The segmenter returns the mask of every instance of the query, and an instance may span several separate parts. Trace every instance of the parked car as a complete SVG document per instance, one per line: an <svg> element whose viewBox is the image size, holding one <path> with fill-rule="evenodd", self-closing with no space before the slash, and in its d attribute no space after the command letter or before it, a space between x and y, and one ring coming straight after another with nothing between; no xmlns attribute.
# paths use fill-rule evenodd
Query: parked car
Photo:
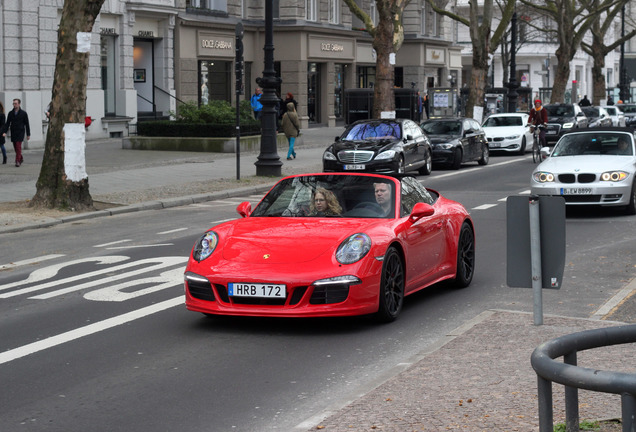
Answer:
<svg viewBox="0 0 636 432"><path fill-rule="evenodd" d="M624 113L625 119L625 125L628 127L636 128L636 104L621 104L617 106L619 106L621 111Z"/></svg>
<svg viewBox="0 0 636 432"><path fill-rule="evenodd" d="M350 171L384 173L403 173L416 170L423 175L430 174L432 167L432 154L430 142L417 123L411 120L403 119L377 120L359 120L348 126L342 135L335 138L335 142L328 147L323 155L323 172L337 172Z"/></svg>
<svg viewBox="0 0 636 432"><path fill-rule="evenodd" d="M455 169L459 169L462 163L476 161L481 165L486 165L489 161L489 148L483 128L474 119L450 117L433 119L425 121L420 124L425 133L429 137L432 148L432 159L434 164L443 164L448 165Z"/></svg>
<svg viewBox="0 0 636 432"><path fill-rule="evenodd" d="M546 140L548 144L556 142L563 134L573 130L588 127L588 119L578 104L549 104L544 106L548 113L548 122L546 126Z"/></svg>
<svg viewBox="0 0 636 432"><path fill-rule="evenodd" d="M634 133L630 128L598 128L568 133L559 140L551 152L546 147L541 151L550 154L533 172L531 180L531 193L535 195L555 195L562 196L568 206L589 205L612 206L623 206L628 214L636 214L636 146Z"/></svg>
<svg viewBox="0 0 636 432"><path fill-rule="evenodd" d="M625 116L622 110L616 106L604 106L605 110L607 111L610 116L612 120L612 125L618 127L622 127L626 126L625 121Z"/></svg>
<svg viewBox="0 0 636 432"><path fill-rule="evenodd" d="M250 202L240 203L236 210L243 217L214 226L195 242L185 272L185 304L188 310L213 315L280 317L329 317L374 314L379 321L389 322L398 318L405 297L443 280L452 281L456 287L467 287L471 282L475 268L475 242L474 225L467 210L459 203L445 198L410 176L393 177L361 173L320 173L295 175L281 179L265 196L252 212ZM332 213L318 212L318 196L331 202Z"/></svg>
<svg viewBox="0 0 636 432"><path fill-rule="evenodd" d="M531 144L533 139L532 134L527 126L529 115L525 113L503 113L490 115L484 122L482 126L487 139L490 151L503 151L524 154L527 149L532 149Z"/></svg>
<svg viewBox="0 0 636 432"><path fill-rule="evenodd" d="M608 112L606 111L604 107L596 106L588 106L586 107L582 107L582 110L585 114L588 119L588 127L605 127L612 126L612 119Z"/></svg>

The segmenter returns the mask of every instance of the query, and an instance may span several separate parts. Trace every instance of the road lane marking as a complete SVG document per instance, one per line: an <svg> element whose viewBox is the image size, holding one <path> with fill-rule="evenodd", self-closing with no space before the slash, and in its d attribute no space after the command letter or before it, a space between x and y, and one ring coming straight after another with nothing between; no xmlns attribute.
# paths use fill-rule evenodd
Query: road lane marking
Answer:
<svg viewBox="0 0 636 432"><path fill-rule="evenodd" d="M87 336L133 321L176 306L185 304L183 296L179 297L149 306L108 319L82 327L54 336L7 351L0 353L0 364L6 363L34 353L66 343Z"/></svg>
<svg viewBox="0 0 636 432"><path fill-rule="evenodd" d="M140 245L128 246L110 247L105 249L110 250L119 250L123 249L144 248L158 247L167 246L172 246L175 244L171 243L166 243L164 244L160 244Z"/></svg>
<svg viewBox="0 0 636 432"><path fill-rule="evenodd" d="M459 175L457 174L471 173L475 170L480 169L480 170L492 168L514 163L522 162L526 161L526 158L521 158L519 159L514 159L484 166L477 167L477 166L471 168L458 170L439 175L435 175L431 177L430 176L431 180L436 180L442 178ZM419 180L423 182L425 179ZM435 173L435 171L432 172Z"/></svg>
<svg viewBox="0 0 636 432"><path fill-rule="evenodd" d="M185 228L179 228L171 230L160 232L156 234L161 235L169 234L186 230L189 229L184 227Z"/></svg>
<svg viewBox="0 0 636 432"><path fill-rule="evenodd" d="M494 207L495 207L499 204L485 204L472 208L474 210L485 210Z"/></svg>
<svg viewBox="0 0 636 432"><path fill-rule="evenodd" d="M52 278L64 267L76 264L90 262L94 262L98 264L112 264L130 259L126 256L107 256L105 257L85 258L37 269L30 274L26 280L22 280L0 286L0 291L4 291L16 287ZM62 281L66 282L71 282L82 278L109 272L109 268L96 272L80 275L73 278L67 278ZM0 294L0 298L5 298L34 291L31 287L10 293ZM37 289L43 289L60 283L60 281L55 281L50 283L38 286Z"/></svg>
<svg viewBox="0 0 636 432"><path fill-rule="evenodd" d="M0 266L0 271L18 267L20 266L33 264L65 256L64 254L50 254L50 255L18 261L6 264Z"/></svg>
<svg viewBox="0 0 636 432"><path fill-rule="evenodd" d="M116 241L102 244L93 246L97 248L100 247L112 246L112 245L124 243L132 241L131 239L124 239L122 240Z"/></svg>

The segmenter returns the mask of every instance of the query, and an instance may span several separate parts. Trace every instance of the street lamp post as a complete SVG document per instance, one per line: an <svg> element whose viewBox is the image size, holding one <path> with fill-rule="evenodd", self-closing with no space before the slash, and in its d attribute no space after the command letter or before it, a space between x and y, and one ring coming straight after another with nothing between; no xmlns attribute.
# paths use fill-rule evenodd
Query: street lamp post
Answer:
<svg viewBox="0 0 636 432"><path fill-rule="evenodd" d="M624 53L625 49L625 41L623 41L621 45L620 54L620 63L619 67L620 71L619 78L619 97L624 103L628 103L630 99L630 94L626 68L625 63ZM625 5L623 5L621 13L621 37L624 38L625 34Z"/></svg>
<svg viewBox="0 0 636 432"><path fill-rule="evenodd" d="M517 16L516 12L514 12L511 21L511 34L510 57L510 77L508 85L508 112L517 112L517 100L518 96L517 89L519 85L516 79L516 60Z"/></svg>
<svg viewBox="0 0 636 432"><path fill-rule="evenodd" d="M277 152L276 107L278 100L275 90L281 82L280 78L276 76L274 66L273 23L273 0L266 0L265 5L265 34L264 57L264 67L263 76L256 79L257 84L263 89L263 95L260 100L263 106L261 117L261 140L260 153L255 163L257 176L281 176L281 169L282 163Z"/></svg>

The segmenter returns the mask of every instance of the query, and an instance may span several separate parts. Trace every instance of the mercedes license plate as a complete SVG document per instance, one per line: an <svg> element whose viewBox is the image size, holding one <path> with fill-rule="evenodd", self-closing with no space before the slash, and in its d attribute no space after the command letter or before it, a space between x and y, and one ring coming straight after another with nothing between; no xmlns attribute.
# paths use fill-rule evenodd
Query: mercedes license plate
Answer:
<svg viewBox="0 0 636 432"><path fill-rule="evenodd" d="M592 189L590 188L561 188L561 195L583 195L592 194Z"/></svg>
<svg viewBox="0 0 636 432"><path fill-rule="evenodd" d="M280 284L270 284L248 283L228 283L228 292L229 296L240 297L250 297L273 298L286 298L286 285Z"/></svg>
<svg viewBox="0 0 636 432"><path fill-rule="evenodd" d="M551 135L556 135L557 133L557 131L553 130L548 130L547 129L546 134Z"/></svg>
<svg viewBox="0 0 636 432"><path fill-rule="evenodd" d="M363 170L367 167L363 164L350 164L348 165L344 165L344 169L347 170Z"/></svg>

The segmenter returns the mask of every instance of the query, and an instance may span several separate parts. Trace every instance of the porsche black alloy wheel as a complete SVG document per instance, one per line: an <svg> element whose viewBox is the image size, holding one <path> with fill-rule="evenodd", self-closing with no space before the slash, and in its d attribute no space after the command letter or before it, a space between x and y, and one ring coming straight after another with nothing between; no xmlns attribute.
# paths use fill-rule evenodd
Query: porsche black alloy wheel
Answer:
<svg viewBox="0 0 636 432"><path fill-rule="evenodd" d="M379 305L377 316L378 320L382 322L392 322L398 317L403 305L404 295L405 279L404 268L401 256L394 247L390 247L384 257L381 278Z"/></svg>
<svg viewBox="0 0 636 432"><path fill-rule="evenodd" d="M457 257L457 269L454 283L456 287L461 288L469 286L473 278L475 266L475 241L473 229L468 223L464 222L459 235Z"/></svg>

